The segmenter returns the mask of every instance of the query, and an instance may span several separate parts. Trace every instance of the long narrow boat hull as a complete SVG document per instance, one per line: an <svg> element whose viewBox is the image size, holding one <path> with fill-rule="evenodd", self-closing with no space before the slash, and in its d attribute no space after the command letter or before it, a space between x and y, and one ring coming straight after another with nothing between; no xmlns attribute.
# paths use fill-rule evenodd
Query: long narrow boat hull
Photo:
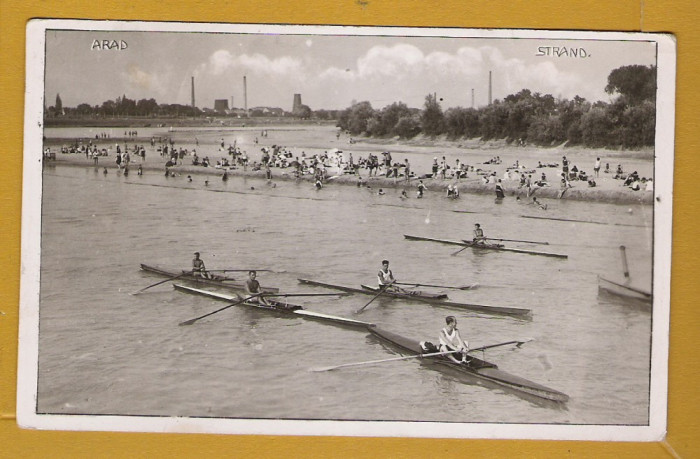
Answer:
<svg viewBox="0 0 700 459"><path fill-rule="evenodd" d="M651 303L652 301L652 294L650 292L606 279L598 275L598 280L599 288L614 295L640 300Z"/></svg>
<svg viewBox="0 0 700 459"><path fill-rule="evenodd" d="M526 316L531 313L531 309L492 306L466 303L462 303L447 301L439 299L422 297L414 295L408 295L395 292L386 292L382 294L391 297L431 304L432 305L458 309L463 309L483 313L500 315L521 316ZM304 284L328 288L353 293L358 293L368 295L374 295L378 292L369 287L361 288L356 288L327 283L304 279L298 279L298 281Z"/></svg>
<svg viewBox="0 0 700 459"><path fill-rule="evenodd" d="M400 298L409 297L414 297L418 299L433 300L445 300L449 297L445 294L431 294L426 292L418 291L407 291L411 293L393 292L393 296ZM376 294L379 290L379 287L374 287L366 285L361 285L362 289L372 292ZM392 293L391 291L386 293Z"/></svg>
<svg viewBox="0 0 700 459"><path fill-rule="evenodd" d="M561 392L500 370L495 364L474 357L466 364L456 363L445 357L440 356L436 357L426 357L442 367L448 367L465 374L525 393L556 402L568 402L569 396ZM371 333L381 339L403 350L416 355L424 353L419 342L374 326L368 328Z"/></svg>
<svg viewBox="0 0 700 459"><path fill-rule="evenodd" d="M271 306L253 302L244 302L240 305L250 307L255 309L287 315L295 316L325 322L330 322L343 325L363 328L373 325L372 323L347 318L309 311L298 305L268 299L267 301ZM240 296L234 296L202 289L199 289L178 284L174 284L175 289L189 293L201 295L211 298L231 302L241 301Z"/></svg>
<svg viewBox="0 0 700 459"><path fill-rule="evenodd" d="M181 275L183 275L176 280L186 281L200 285L209 285L237 290L245 290L245 285L240 282L236 282L231 278L223 276L218 276L213 279L208 279L193 275L189 273L185 274L182 270L177 270L151 265L141 263L141 269L144 271L160 275L166 277L175 277ZM260 287L264 292L275 293L279 292L279 288L269 287Z"/></svg>
<svg viewBox="0 0 700 459"><path fill-rule="evenodd" d="M407 240L433 242L445 244L462 246L471 248L475 250L487 250L535 255L567 259L569 255L546 252L526 250L522 249L508 248L498 244L476 244L470 241L458 241L425 237L408 235L403 235Z"/></svg>

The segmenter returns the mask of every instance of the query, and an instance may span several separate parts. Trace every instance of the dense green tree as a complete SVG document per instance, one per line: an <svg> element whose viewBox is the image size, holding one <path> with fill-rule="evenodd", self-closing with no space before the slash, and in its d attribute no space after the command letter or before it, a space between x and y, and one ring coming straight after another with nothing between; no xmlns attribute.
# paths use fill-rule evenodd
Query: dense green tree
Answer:
<svg viewBox="0 0 700 459"><path fill-rule="evenodd" d="M468 108L457 107L448 109L445 113L445 128L448 135L453 138L463 137L470 138L477 137L480 135L479 112L473 108Z"/></svg>
<svg viewBox="0 0 700 459"><path fill-rule="evenodd" d="M339 116L337 126L349 132L354 135L358 135L366 132L368 121L374 117L375 112L369 101L362 101L364 102L354 103L348 108L342 111Z"/></svg>
<svg viewBox="0 0 700 459"><path fill-rule="evenodd" d="M443 112L437 100L436 95L432 94L428 94L425 99L424 108L421 114L421 127L423 134L433 137L441 134L445 132L445 121Z"/></svg>
<svg viewBox="0 0 700 459"><path fill-rule="evenodd" d="M608 75L608 83L605 88L606 93L611 94L619 94L629 101L630 105L637 105L647 100L654 102L656 93L656 66L630 65L615 69Z"/></svg>
<svg viewBox="0 0 700 459"><path fill-rule="evenodd" d="M394 133L402 138L410 138L414 137L421 132L420 124L420 120L418 116L410 114L400 117L394 128Z"/></svg>
<svg viewBox="0 0 700 459"><path fill-rule="evenodd" d="M528 128L527 137L528 141L539 145L551 145L560 143L566 140L566 131L559 115L551 115L543 115L533 119Z"/></svg>
<svg viewBox="0 0 700 459"><path fill-rule="evenodd" d="M411 111L406 104L400 102L396 102L385 107L381 111L377 118L377 124L375 128L372 132L372 134L377 136L396 135L401 135L395 130L399 120L404 117L411 117Z"/></svg>
<svg viewBox="0 0 700 459"><path fill-rule="evenodd" d="M619 136L621 145L626 148L634 148L654 144L656 128L655 124L655 105L650 101L646 101L638 105L628 107L622 115L622 121Z"/></svg>
<svg viewBox="0 0 700 459"><path fill-rule="evenodd" d="M137 102L135 107L136 113L140 116L146 116L150 115L156 111L158 107L157 102L152 98L148 99L142 99Z"/></svg>
<svg viewBox="0 0 700 459"><path fill-rule="evenodd" d="M84 103L82 103L77 106L75 110L77 114L82 115L89 115L93 113L93 109L91 105Z"/></svg>
<svg viewBox="0 0 700 459"><path fill-rule="evenodd" d="M479 123L480 121L480 132L482 140L498 139L506 137L505 127L508 119L509 114L507 105L502 103L498 100L495 100L491 105L484 107L480 110Z"/></svg>
<svg viewBox="0 0 700 459"><path fill-rule="evenodd" d="M582 116L580 125L581 129L582 141L584 145L592 147L604 147L611 144L610 134L613 126L605 109L606 108L594 106Z"/></svg>

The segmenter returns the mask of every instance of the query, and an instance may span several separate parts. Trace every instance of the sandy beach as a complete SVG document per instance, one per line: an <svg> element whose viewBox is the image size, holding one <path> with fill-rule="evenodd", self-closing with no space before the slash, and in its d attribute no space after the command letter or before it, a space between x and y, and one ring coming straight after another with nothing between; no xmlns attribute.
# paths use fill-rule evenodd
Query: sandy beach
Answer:
<svg viewBox="0 0 700 459"><path fill-rule="evenodd" d="M579 200L625 204L652 204L654 192L646 191L644 182L640 192L623 185L623 180L613 178L617 164L622 165L625 174L637 171L640 177L652 178L653 174L653 151L624 151L561 146L548 148L509 145L504 141L430 139L419 137L410 140L361 138L353 139L345 135L336 138L336 130L331 126L266 127L269 137L258 138L259 130L215 130L179 129L157 137L172 137L176 148L195 149L200 158L210 158L210 167L192 165L192 156L186 156L180 164L169 169L176 174L221 177L225 172L230 176L265 177L265 171L239 167L222 168L216 166L216 162L228 157L226 150L220 148L220 141L224 140L227 147L234 142L248 155L251 163L261 161L261 148L281 145L298 156L302 150L307 157L337 149L343 151L346 159L349 153L353 154L355 161L372 153L381 157L382 151L391 151L393 162L403 163L405 158L409 158L414 176L407 182L404 177L386 178L381 175L369 177L367 169L359 168L359 174L337 174L337 168L328 169L329 177L324 186L349 185L355 186L360 182L375 189L384 188L405 188L413 199L419 180L423 180L428 192L444 193L449 185L457 185L461 193L495 194L495 183L485 183L485 178L495 173L494 180L501 179L506 198L512 197ZM97 158L98 167L117 170L115 145L128 146L131 155L130 172L135 173L140 165L144 171L165 171L166 157L160 155L151 143L151 136L95 138L88 136L79 138L46 137L43 148L55 153L56 163L85 167L95 167L95 160L80 153L61 153L61 147L91 142L108 153ZM575 166L592 176L596 157L601 159L600 177L594 177L597 186L591 188L586 181L573 180L562 195L560 179L562 159L566 155L571 167ZM471 166L466 178L430 178L432 158L444 158L452 168L458 160ZM276 168L272 167L272 180L305 180L313 183L312 175L294 177L292 168ZM516 163L520 174L531 175L532 187L530 191L517 180L507 180L504 175L507 170L515 170ZM143 145L147 151L145 161L133 154L133 145ZM541 179L543 173L549 186L537 186L533 183ZM491 158L500 158L500 163L488 163ZM605 173L606 163L610 165L610 173ZM538 167L539 163L557 167ZM46 157L47 162L55 161Z"/></svg>

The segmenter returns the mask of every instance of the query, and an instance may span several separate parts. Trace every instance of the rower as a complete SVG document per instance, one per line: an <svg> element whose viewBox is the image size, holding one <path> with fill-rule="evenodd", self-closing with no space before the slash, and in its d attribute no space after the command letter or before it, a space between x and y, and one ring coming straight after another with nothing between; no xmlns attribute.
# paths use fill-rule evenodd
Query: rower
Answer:
<svg viewBox="0 0 700 459"><path fill-rule="evenodd" d="M210 273L208 273L205 267L204 260L200 259L200 255L199 251L194 253L195 258L192 261L192 266L193 266L192 270L193 276L198 276L204 278L210 279L211 277Z"/></svg>
<svg viewBox="0 0 700 459"><path fill-rule="evenodd" d="M483 230L481 228L479 223L476 223L475 225L473 242L479 244L485 244L486 240Z"/></svg>
<svg viewBox="0 0 700 459"><path fill-rule="evenodd" d="M392 292L398 292L403 293L410 294L410 292L395 285L396 280L394 277L392 272L389 268L389 260L382 260L382 267L378 273L378 285L380 290Z"/></svg>
<svg viewBox="0 0 700 459"><path fill-rule="evenodd" d="M245 286L245 291L248 296L248 298L253 295L260 295L248 300L251 302L259 303L270 306L269 304L263 296L258 294L263 292L257 279L257 273L254 269L248 272L249 277L246 281Z"/></svg>
<svg viewBox="0 0 700 459"><path fill-rule="evenodd" d="M456 363L467 363L467 353L469 350L468 343L463 340L457 328L457 322L455 316L446 316L446 322L447 326L440 331L439 342L440 340L440 352L445 352L457 350L462 351L459 353L451 354L447 354L447 357L452 361ZM459 360L454 356L460 356L461 353L461 359Z"/></svg>

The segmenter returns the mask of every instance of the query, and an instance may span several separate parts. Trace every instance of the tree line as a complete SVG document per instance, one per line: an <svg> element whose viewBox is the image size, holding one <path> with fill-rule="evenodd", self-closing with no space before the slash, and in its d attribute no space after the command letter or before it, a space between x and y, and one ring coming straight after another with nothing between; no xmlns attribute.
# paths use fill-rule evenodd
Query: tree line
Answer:
<svg viewBox="0 0 700 459"><path fill-rule="evenodd" d="M435 94L427 95L422 109L412 109L398 101L377 111L366 101L357 103L339 113L337 126L353 135L364 135L374 137L398 137L408 139L420 134L431 137L443 135L451 139L468 138L479 138L483 140L504 139L510 143L549 146L563 143L593 147L612 147L635 148L654 145L655 125L656 66L631 65L617 68L609 74L605 92L616 97L610 102L599 101L592 103L578 96L571 99L558 99L548 94L531 93L527 88L481 108L468 108L456 107L443 111Z"/></svg>
<svg viewBox="0 0 700 459"><path fill-rule="evenodd" d="M92 105L83 102L75 107L64 107L59 93L54 104L46 109L46 116L51 118L59 116L88 118L93 117L107 118L122 117L159 117L168 118L214 116L224 116L224 114L187 105L179 104L159 104L154 98L135 100L122 95L114 100L106 100L102 104ZM292 116L303 119L336 120L339 114L340 110L320 110L312 111L308 106L303 105L301 110L294 113L286 112L276 108L272 114L270 110L263 110L258 107L249 109L248 115L252 117L287 116ZM231 116L236 116L232 112Z"/></svg>

